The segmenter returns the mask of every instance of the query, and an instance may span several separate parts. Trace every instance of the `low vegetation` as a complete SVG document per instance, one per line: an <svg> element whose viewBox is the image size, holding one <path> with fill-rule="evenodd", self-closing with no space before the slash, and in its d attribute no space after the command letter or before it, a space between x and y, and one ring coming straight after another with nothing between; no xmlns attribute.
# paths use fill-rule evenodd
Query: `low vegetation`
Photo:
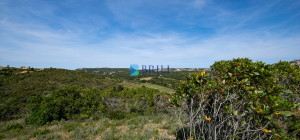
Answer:
<svg viewBox="0 0 300 140"><path fill-rule="evenodd" d="M181 71L171 68L169 74L142 74L136 77L129 77L129 69L116 69L104 68L69 70L51 68L47 69L36 69L32 68L22 69L6 67L0 69L0 114L0 139L137 139L296 139L300 137L299 115L300 111L299 97L300 69L298 65L292 65L288 62L282 62L272 65L268 65L262 62L254 62L246 58L239 58L228 61L215 62L209 71L200 71L196 69L192 71Z"/></svg>
<svg viewBox="0 0 300 140"><path fill-rule="evenodd" d="M28 122L33 124L42 125L55 120L59 121L63 119L65 120L76 119L84 119L99 115L105 115L111 119L122 119L136 115L140 115L149 114L160 112L166 112L166 97L164 97L165 94L161 93L157 90L147 88L143 87L136 89L130 89L120 86L117 88L109 89L102 91L95 89L82 89L78 87L69 87L65 88L55 91L47 96L42 96L38 95L31 98L29 103L29 115Z"/></svg>

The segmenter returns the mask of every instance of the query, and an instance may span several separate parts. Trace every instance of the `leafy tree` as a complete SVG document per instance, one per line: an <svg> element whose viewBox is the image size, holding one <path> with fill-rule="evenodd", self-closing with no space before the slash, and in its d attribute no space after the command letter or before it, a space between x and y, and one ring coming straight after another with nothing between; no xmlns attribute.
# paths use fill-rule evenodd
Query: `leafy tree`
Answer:
<svg viewBox="0 0 300 140"><path fill-rule="evenodd" d="M203 72L190 75L177 89L176 93L172 97L172 102L176 108L175 110L184 130L180 137L185 138L226 139L230 139L234 138L239 139L283 138L287 137L294 138L299 136L299 113L296 112L299 107L299 103L293 101L298 101L299 97L299 66L290 66L290 64L281 62L275 66L267 65L262 62L253 62L247 58L240 58L229 61L222 61L216 62L211 66L212 70L212 74ZM283 76L277 73L286 72L286 75L296 76L290 80ZM291 100L292 95L295 99ZM280 82L282 81L290 81L288 82Z"/></svg>

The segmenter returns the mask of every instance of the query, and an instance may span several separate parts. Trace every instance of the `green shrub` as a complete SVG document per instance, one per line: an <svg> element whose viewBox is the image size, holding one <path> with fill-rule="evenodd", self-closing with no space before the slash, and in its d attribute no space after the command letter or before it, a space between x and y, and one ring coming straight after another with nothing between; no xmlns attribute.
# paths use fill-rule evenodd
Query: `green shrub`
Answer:
<svg viewBox="0 0 300 140"><path fill-rule="evenodd" d="M124 119L126 117L126 113L125 113L122 111L112 111L108 113L107 116L108 118L118 120Z"/></svg>
<svg viewBox="0 0 300 140"><path fill-rule="evenodd" d="M85 119L93 116L94 119L96 115L101 115L101 113L106 113L106 116L112 119L123 119L127 116L133 116L137 114L151 114L159 109L162 110L162 104L166 106L165 101L167 99L165 94L153 89L143 87L136 89L127 89L129 88L122 89L121 87L117 88L123 90L118 90L108 89L102 92L96 89L83 89L76 87L67 87L62 89L55 91L48 96L35 96L30 100L30 104L28 107L30 111L30 115L27 120L31 123L40 125L57 120L66 119L64 120L80 118L78 119ZM161 104L158 107L158 101Z"/></svg>
<svg viewBox="0 0 300 140"><path fill-rule="evenodd" d="M50 130L45 128L46 129L39 129L35 131L35 132L31 134L31 137L34 137L46 134L50 132Z"/></svg>
<svg viewBox="0 0 300 140"><path fill-rule="evenodd" d="M0 104L0 120L5 120L10 119L16 117L13 115L20 111L19 108L18 103L18 99L17 99L14 97L9 97L8 99Z"/></svg>
<svg viewBox="0 0 300 140"><path fill-rule="evenodd" d="M300 101L299 95L300 89L299 85L300 81L300 67L297 65L291 65L289 62L281 61L272 66L272 70L274 74L274 76L276 76L277 83L285 88L284 95L283 93L282 97L290 101L297 103L299 103Z"/></svg>
<svg viewBox="0 0 300 140"><path fill-rule="evenodd" d="M83 90L79 88L75 87L68 87L54 92L49 96L44 97L40 96L36 96L31 99L31 103L29 107L30 111L30 115L28 121L32 123L41 125L54 120L69 119L79 115L86 118L90 116L97 111L103 112L105 111L105 107L101 100L99 100L98 91L94 89L87 89Z"/></svg>
<svg viewBox="0 0 300 140"><path fill-rule="evenodd" d="M240 138L244 139L277 138L282 138L287 137L294 138L299 136L299 130L297 125L299 121L299 113L296 112L299 108L299 66L292 66L288 63L279 63L273 66L264 64L263 62L253 62L249 59L245 58L240 58L229 61L222 61L216 62L211 66L212 70L212 74L203 72L190 75L186 81L181 82L181 84L177 89L176 93L172 97L172 102L177 108L176 113L188 116L184 125L188 124L186 133L185 138L225 139ZM292 74L293 78L289 79Z"/></svg>
<svg viewBox="0 0 300 140"><path fill-rule="evenodd" d="M54 103L51 98L47 97L44 98L40 96L35 96L30 100L31 102L31 104L29 106L30 111L30 115L27 121L30 123L37 124L41 125L54 120L60 120L62 117L62 115L60 115L60 106L59 106L55 104Z"/></svg>
<svg viewBox="0 0 300 140"><path fill-rule="evenodd" d="M18 123L14 124L11 124L5 127L3 131L8 131L19 132L23 130L24 128L24 126Z"/></svg>
<svg viewBox="0 0 300 140"><path fill-rule="evenodd" d="M164 105L165 107L167 106L166 101L167 98L162 98L167 96L166 93L161 93L157 90L149 88L142 86L141 88L135 89L124 88L122 91L115 91L110 89L105 91L102 95L106 98L105 102L107 106L110 110L122 110L128 113L149 114L160 111L164 111L163 109Z"/></svg>
<svg viewBox="0 0 300 140"><path fill-rule="evenodd" d="M0 139L2 139L6 138L6 135L4 134L0 134Z"/></svg>
<svg viewBox="0 0 300 140"><path fill-rule="evenodd" d="M83 126L79 123L69 123L64 125L63 124L63 129L68 132L74 131L76 128L82 127Z"/></svg>
<svg viewBox="0 0 300 140"><path fill-rule="evenodd" d="M102 97L101 93L97 90L93 89L84 89L81 96L82 97L81 101L81 105L80 112L82 112L87 115L90 116L94 113L97 112L103 112L107 111L106 108L106 107L102 102Z"/></svg>

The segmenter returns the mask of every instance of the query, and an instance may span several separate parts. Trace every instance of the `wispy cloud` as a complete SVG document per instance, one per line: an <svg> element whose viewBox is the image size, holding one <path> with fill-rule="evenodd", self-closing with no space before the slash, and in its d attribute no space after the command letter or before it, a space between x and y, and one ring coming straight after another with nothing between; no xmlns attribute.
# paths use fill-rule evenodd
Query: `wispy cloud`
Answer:
<svg viewBox="0 0 300 140"><path fill-rule="evenodd" d="M0 22L0 65L44 67L59 67L72 69L82 67L128 67L131 63L140 64L162 64L174 67L209 67L214 61L239 57L249 57L255 60L260 60L271 63L281 60L290 60L299 58L300 42L299 25L295 22L300 20L296 12L299 5L293 7L282 1L272 1L255 4L250 2L245 5L241 3L220 3L211 0L171 1L107 1L100 3L96 1L74 3L57 1L13 1L2 0L0 4ZM279 17L273 13L281 4L285 4L286 8L282 8L278 15L287 15L287 17ZM245 7L236 9L234 8L243 6Z"/></svg>

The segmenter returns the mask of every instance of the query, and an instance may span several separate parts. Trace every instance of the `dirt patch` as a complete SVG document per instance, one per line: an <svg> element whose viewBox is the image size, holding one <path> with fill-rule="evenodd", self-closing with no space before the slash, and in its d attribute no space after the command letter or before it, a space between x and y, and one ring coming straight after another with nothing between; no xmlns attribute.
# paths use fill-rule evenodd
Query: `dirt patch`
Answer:
<svg viewBox="0 0 300 140"><path fill-rule="evenodd" d="M19 72L19 74L23 74L28 72L26 71L23 71Z"/></svg>
<svg viewBox="0 0 300 140"><path fill-rule="evenodd" d="M69 137L73 134L70 132L65 132L67 133L63 132L58 132L60 131L52 133L58 135L63 139L69 139Z"/></svg>
<svg viewBox="0 0 300 140"><path fill-rule="evenodd" d="M119 127L115 127L120 130L121 133L125 133L128 132L128 126L117 126Z"/></svg>
<svg viewBox="0 0 300 140"><path fill-rule="evenodd" d="M160 136L161 136L168 139L176 139L175 135L170 135L170 134L169 130L163 129L162 128L162 127L164 123L165 125L166 121L164 121L160 124L150 123L145 125L143 129L146 130L158 130L159 137Z"/></svg>
<svg viewBox="0 0 300 140"><path fill-rule="evenodd" d="M34 71L22 71L17 74L31 73Z"/></svg>
<svg viewBox="0 0 300 140"><path fill-rule="evenodd" d="M140 80L143 80L148 81L152 79L152 77L146 77L144 78L140 78Z"/></svg>

